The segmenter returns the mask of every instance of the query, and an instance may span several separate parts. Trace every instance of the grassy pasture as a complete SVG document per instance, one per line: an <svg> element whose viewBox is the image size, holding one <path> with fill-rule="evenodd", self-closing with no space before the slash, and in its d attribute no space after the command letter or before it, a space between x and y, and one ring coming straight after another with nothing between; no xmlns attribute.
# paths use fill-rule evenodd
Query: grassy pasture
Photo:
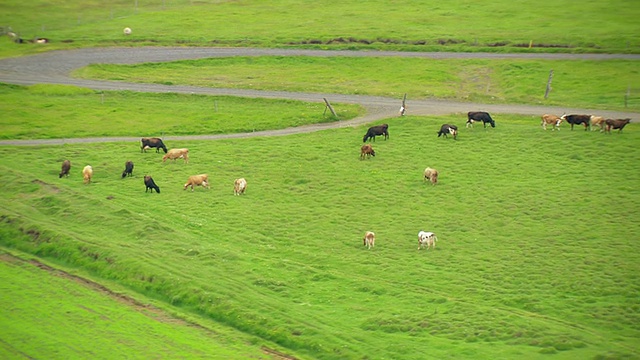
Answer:
<svg viewBox="0 0 640 360"><path fill-rule="evenodd" d="M55 147L2 147L0 224L0 240L3 247L27 252L100 279L111 281L140 294L277 344L304 358L334 359L517 358L610 358L639 357L640 315L637 239L640 225L630 220L640 209L640 194L633 180L640 176L639 127L632 122L621 135L563 129L559 132L541 131L538 118L496 114L496 129L462 129L458 140L436 138L436 130L444 121L463 125L463 116L412 117L389 119L391 139L373 143L378 156L362 161L358 158L364 126L282 137L170 143L169 147L189 147L191 163L161 163L158 153L141 154L137 143L67 145ZM211 190L182 191L182 185L189 174L208 173L213 181ZM421 229L435 231L439 238L436 251L417 251L416 233ZM440 184L434 187L422 182L422 171L427 165L441 170ZM161 188L161 194L143 193L142 175L151 174ZM232 179L245 176L249 183L246 196L233 197ZM84 187L79 172L86 163L95 166L95 183ZM368 252L361 244L365 229L377 232L376 247ZM73 165L71 178L58 180L59 163L69 157ZM119 179L125 161L131 159L136 165L133 179Z"/></svg>
<svg viewBox="0 0 640 360"><path fill-rule="evenodd" d="M52 43L43 47L24 45L1 49L0 56L39 51L48 48L62 48L123 45L128 46L151 45L294 47L346 49L378 49L424 51L483 51L636 52L640 52L638 17L640 10L635 2L630 0L598 1L555 1L545 0L534 2L495 1L448 2L403 0L393 1L373 0L366 3L334 0L320 2L283 0L270 1L168 0L116 0L108 2L90 1L60 3L43 0L30 1L6 0L0 4L0 26L9 27L25 39L31 39L37 36L50 38ZM122 30L125 26L133 29L132 36L124 36Z"/></svg>
<svg viewBox="0 0 640 360"><path fill-rule="evenodd" d="M328 111L326 116L324 103L311 103L287 100L252 99L235 97L170 94L146 94L123 91L119 92L99 91L63 85L35 85L27 87L0 83L0 110L4 115L0 121L0 139L11 139L73 138L91 136L146 136L236 133L285 128L309 124L337 121ZM365 112L360 106L351 104L334 104L338 119L350 119Z"/></svg>
<svg viewBox="0 0 640 360"><path fill-rule="evenodd" d="M637 61L616 60L606 61L497 60L432 60L408 58L317 58L300 56L296 57L239 57L130 65L97 64L75 71L75 76L94 79L118 81L251 89L372 95L400 98L407 92L409 99L440 98L489 103L506 103L535 104L640 111L640 99L639 93L640 76ZM543 99L550 69L555 70L549 99Z"/></svg>

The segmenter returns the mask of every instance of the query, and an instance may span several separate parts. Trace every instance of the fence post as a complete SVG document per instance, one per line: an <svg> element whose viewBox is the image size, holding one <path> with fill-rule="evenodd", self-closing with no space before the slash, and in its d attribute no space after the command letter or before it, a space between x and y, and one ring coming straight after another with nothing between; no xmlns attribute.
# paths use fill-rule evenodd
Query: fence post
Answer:
<svg viewBox="0 0 640 360"><path fill-rule="evenodd" d="M553 75L553 70L551 69L550 71L545 93L544 98L547 99L550 91L551 91L551 83Z"/></svg>
<svg viewBox="0 0 640 360"><path fill-rule="evenodd" d="M324 101L326 105L325 110L325 114L326 112L326 108L330 108L329 109L333 115L333 116L337 118L337 114L335 112L333 108L330 104L326 98L323 98Z"/></svg>
<svg viewBox="0 0 640 360"><path fill-rule="evenodd" d="M630 96L630 85L629 83L626 94L625 95L625 108L629 107L628 106L628 100Z"/></svg>

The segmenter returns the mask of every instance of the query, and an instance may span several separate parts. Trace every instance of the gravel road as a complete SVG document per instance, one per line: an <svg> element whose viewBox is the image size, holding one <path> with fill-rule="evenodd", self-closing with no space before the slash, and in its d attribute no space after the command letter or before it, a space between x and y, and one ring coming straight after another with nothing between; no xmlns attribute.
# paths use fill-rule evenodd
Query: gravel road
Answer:
<svg viewBox="0 0 640 360"><path fill-rule="evenodd" d="M640 55L626 54L510 54L488 53L430 53L379 51L338 51L238 48L149 47L132 48L93 48L47 52L26 57L0 59L0 82L23 85L29 85L41 83L74 85L99 90L127 90L145 92L168 92L265 98L292 99L313 102L322 102L325 97L332 103L359 103L367 109L367 114L356 119L326 124L318 124L278 130L238 134L166 137L173 140L194 139L215 139L257 136L274 136L315 131L335 127L354 126L396 116L402 99L370 96L251 90L152 84L143 84L76 79L69 76L72 70L95 63L127 64L174 61L178 60L236 56L304 56L331 57L335 56L356 57L368 56L437 59L539 59L562 60L604 60L617 59L640 60ZM496 113L511 113L527 115L540 115L544 113L596 113L604 117L638 119L638 113L574 108L526 105L483 104L442 100L412 100L409 95L407 101L408 115L443 115L453 113L465 113L471 110L480 110ZM123 141L138 141L139 138L121 138L58 139L44 140L14 140L0 141L0 145L23 145Z"/></svg>

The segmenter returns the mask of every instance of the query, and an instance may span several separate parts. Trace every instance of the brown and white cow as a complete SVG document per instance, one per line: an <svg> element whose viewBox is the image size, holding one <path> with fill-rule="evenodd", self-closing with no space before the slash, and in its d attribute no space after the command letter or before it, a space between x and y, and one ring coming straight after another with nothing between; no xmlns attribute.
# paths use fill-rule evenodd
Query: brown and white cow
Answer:
<svg viewBox="0 0 640 360"><path fill-rule="evenodd" d="M559 132L560 128L559 127L563 120L562 118L555 115L549 114L545 114L543 115L542 116L542 120L541 125L545 131L546 129L547 131L547 125L552 125L552 131L554 130L558 130Z"/></svg>
<svg viewBox="0 0 640 360"><path fill-rule="evenodd" d="M419 231L418 238L419 246L418 250L422 249L425 245L427 246L427 250L431 247L435 248L437 239L436 235L432 232Z"/></svg>
<svg viewBox="0 0 640 360"><path fill-rule="evenodd" d="M370 249L375 246L375 236L374 232L368 231L366 231L363 240L363 245L367 246L368 249Z"/></svg>
<svg viewBox="0 0 640 360"><path fill-rule="evenodd" d="M438 180L438 176L439 174L437 170L429 167L427 167L424 171L424 181L427 181L427 178L431 183L432 185L436 185Z"/></svg>
<svg viewBox="0 0 640 360"><path fill-rule="evenodd" d="M244 194L247 186L247 182L246 179L242 178L238 178L240 179L235 179L234 184L234 195L240 195Z"/></svg>
<svg viewBox="0 0 640 360"><path fill-rule="evenodd" d="M191 190L194 191L194 186L200 186L208 188L206 189L210 189L210 187L208 181L208 175L206 174L201 174L199 175L194 175L189 177L187 182L185 183L183 191L184 190L185 190L190 186L191 186Z"/></svg>
<svg viewBox="0 0 640 360"><path fill-rule="evenodd" d="M369 158L372 156L376 157L375 156L375 152L371 145L370 144L366 144L361 147L361 153L360 157L362 161L365 157Z"/></svg>
<svg viewBox="0 0 640 360"><path fill-rule="evenodd" d="M631 121L630 117L625 119L606 119L605 122L605 133L609 133L611 132L611 128L616 129L620 132L624 129L623 128Z"/></svg>
<svg viewBox="0 0 640 360"><path fill-rule="evenodd" d="M83 181L86 185L87 184L91 183L93 172L92 166L88 165L84 167L82 172L83 176Z"/></svg>
<svg viewBox="0 0 640 360"><path fill-rule="evenodd" d="M183 158L185 163L188 163L188 154L189 150L185 148L180 148L182 149L172 149L167 152L168 153L163 156L163 161L164 163L167 159L174 160L174 162L179 158Z"/></svg>

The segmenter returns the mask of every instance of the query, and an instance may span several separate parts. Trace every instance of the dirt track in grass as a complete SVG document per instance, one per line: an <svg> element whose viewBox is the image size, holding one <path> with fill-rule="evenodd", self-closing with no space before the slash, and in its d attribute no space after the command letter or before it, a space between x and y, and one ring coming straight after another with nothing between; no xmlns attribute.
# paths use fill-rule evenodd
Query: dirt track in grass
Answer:
<svg viewBox="0 0 640 360"><path fill-rule="evenodd" d="M126 90L144 92L169 92L279 99L290 99L313 102L323 102L325 98L332 103L349 103L360 104L366 108L366 115L347 121L309 125L292 128L246 133L165 137L170 140L211 140L227 138L241 138L257 136L278 136L316 131L331 128L360 125L391 117L397 116L402 99L370 96L270 91L133 83L88 80L72 78L69 74L75 69L96 63L127 64L236 56L309 56L328 57L332 56L361 57L365 56L440 59L539 59L562 60L604 60L617 59L640 60L640 55L626 54L553 54L447 53L439 52L433 53L378 51L335 51L280 49L236 48L145 47L133 48L94 48L48 52L25 57L0 59L0 82L23 85L31 85L40 83L73 85L98 90ZM590 109L527 105L483 104L432 99L424 100L412 100L409 95L407 102L407 115L442 115L454 113L465 113L471 110L529 115L540 115L544 113L595 113L612 118L638 118L639 113ZM0 145L28 145L128 141L138 141L140 138L122 137L27 140L10 140L0 141Z"/></svg>

